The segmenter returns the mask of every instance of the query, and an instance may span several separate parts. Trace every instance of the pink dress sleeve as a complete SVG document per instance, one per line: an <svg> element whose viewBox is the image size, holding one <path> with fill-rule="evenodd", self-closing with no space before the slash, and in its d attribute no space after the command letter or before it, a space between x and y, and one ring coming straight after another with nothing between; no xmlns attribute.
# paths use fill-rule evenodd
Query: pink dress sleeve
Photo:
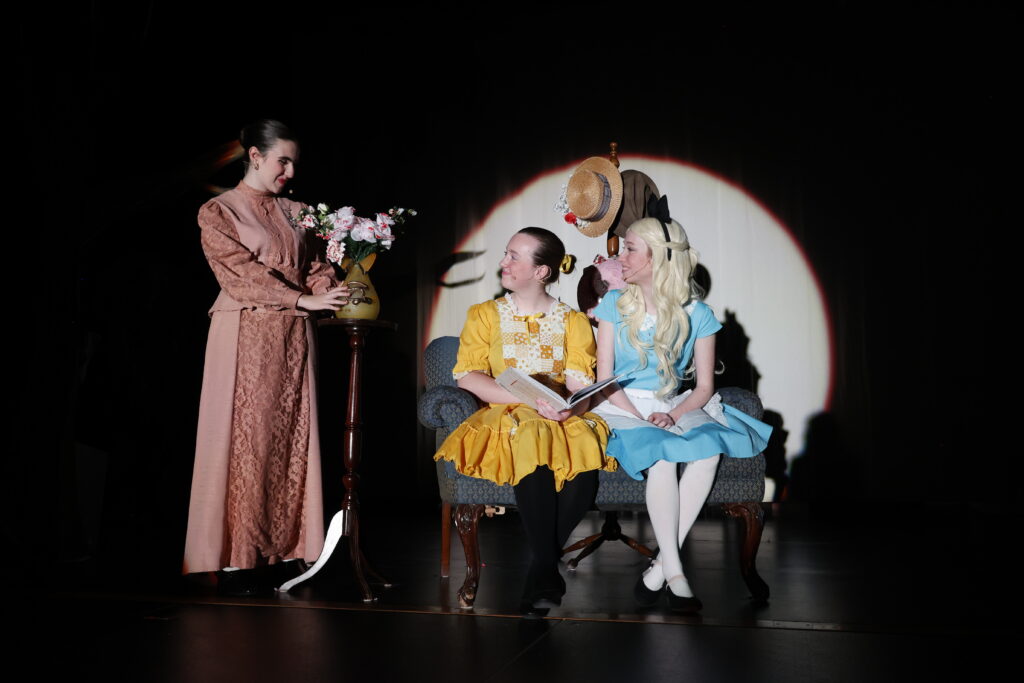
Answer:
<svg viewBox="0 0 1024 683"><path fill-rule="evenodd" d="M306 287L314 294L321 294L337 286L337 280L331 264L321 261L313 260L310 265L309 271L306 277L305 282Z"/></svg>
<svg viewBox="0 0 1024 683"><path fill-rule="evenodd" d="M220 286L235 301L244 305L262 306L279 309L295 309L303 292L296 290L286 283L275 270L259 262L253 253L239 241L237 231L231 219L217 202L209 202L200 209L198 220L201 230L201 242L205 255Z"/></svg>

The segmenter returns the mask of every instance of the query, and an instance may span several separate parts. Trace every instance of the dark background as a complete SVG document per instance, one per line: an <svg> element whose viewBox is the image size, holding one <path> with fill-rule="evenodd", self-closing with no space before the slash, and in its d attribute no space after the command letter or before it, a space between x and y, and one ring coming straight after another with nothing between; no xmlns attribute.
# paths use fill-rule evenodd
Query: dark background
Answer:
<svg viewBox="0 0 1024 683"><path fill-rule="evenodd" d="M1022 500L1006 450L1015 424L1000 390L1009 380L1015 308L997 301L1014 269L996 266L1009 251L1000 234L1017 223L1008 206L1018 160L1017 73L1007 65L1016 15L1012 10L867 9L854 3L820 3L811 12L738 6L714 16L580 16L596 7L521 15L506 6L500 19L464 8L455 16L402 8L375 15L256 14L245 4L227 13L156 2L128 7L96 1L84 10L19 20L13 68L20 122L9 138L22 194L7 229L17 237L9 286L13 311L26 312L30 332L11 322L14 419L3 540L31 555L124 554L175 572L183 548L208 309L218 289L201 253L195 216L209 181L231 187L242 174L238 164L211 175L211 151L236 138L241 124L265 115L289 122L303 142L295 198L353 205L364 214L398 204L420 209L413 231L372 270L387 318L400 324L399 333L374 335L368 355L369 389L363 473L365 505L428 508L437 501L432 467L416 417L420 331L440 261L491 206L540 172L605 151L613 139L624 153L666 156L698 165L744 187L794 232L821 281L833 324L835 379L825 443L817 446L808 497L822 514L839 507L954 505L993 515L1012 514ZM341 411L339 392L347 358L340 335L321 335L322 424ZM325 457L329 509L338 501L338 434L327 430Z"/></svg>

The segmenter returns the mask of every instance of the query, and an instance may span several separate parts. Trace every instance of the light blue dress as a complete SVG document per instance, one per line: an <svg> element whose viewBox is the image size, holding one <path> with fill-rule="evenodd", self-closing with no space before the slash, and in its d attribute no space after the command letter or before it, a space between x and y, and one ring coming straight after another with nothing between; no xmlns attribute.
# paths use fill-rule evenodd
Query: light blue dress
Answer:
<svg viewBox="0 0 1024 683"><path fill-rule="evenodd" d="M772 430L770 426L722 403L716 393L704 408L684 413L673 428L664 429L642 421L605 401L594 411L605 419L613 430L607 451L632 478L640 480L643 472L659 460L689 462L723 454L733 457L753 457L764 450ZM623 291L615 290L607 293L592 314L597 318L615 326L614 373L622 375L619 383L636 407L645 417L654 412L667 412L684 400L686 393L662 401L653 395L660 386L654 349L647 350L647 367L640 369L640 356L628 341L627 330L616 305ZM681 374L689 365L697 339L713 335L722 328L711 309L702 302L693 302L686 307L690 320L690 332L676 366ZM652 342L656 320L649 315L640 331L640 341Z"/></svg>

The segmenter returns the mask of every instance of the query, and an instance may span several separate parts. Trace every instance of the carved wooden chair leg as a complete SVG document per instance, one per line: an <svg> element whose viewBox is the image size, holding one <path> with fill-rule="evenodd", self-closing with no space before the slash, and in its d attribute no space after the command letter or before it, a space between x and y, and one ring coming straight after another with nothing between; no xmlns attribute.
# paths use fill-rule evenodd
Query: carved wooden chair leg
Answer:
<svg viewBox="0 0 1024 683"><path fill-rule="evenodd" d="M619 540L637 552L649 558L654 556L654 552L634 539L621 533L621 527L618 522L617 512L611 511L605 513L605 519L600 533L588 537L562 550L563 555L582 548L582 552L567 563L569 569L576 569L580 561L598 549L605 540Z"/></svg>
<svg viewBox="0 0 1024 683"><path fill-rule="evenodd" d="M580 561L598 549L606 539L604 534L599 534L595 540L584 548L581 553L567 563L569 569L576 569Z"/></svg>
<svg viewBox="0 0 1024 683"><path fill-rule="evenodd" d="M450 563L451 537L452 513L452 505L448 502L442 502L441 513L441 558L440 577L445 578L449 577Z"/></svg>
<svg viewBox="0 0 1024 683"><path fill-rule="evenodd" d="M598 533L580 540L562 550L562 555L565 555L580 549L585 548L603 537L603 533Z"/></svg>
<svg viewBox="0 0 1024 683"><path fill-rule="evenodd" d="M466 560L466 576L462 586L458 592L459 604L461 608L472 608L475 600L479 583L479 577L481 565L478 540L478 521L484 511L485 506L481 504L458 504L455 509L454 520L464 549Z"/></svg>
<svg viewBox="0 0 1024 683"><path fill-rule="evenodd" d="M726 514L732 517L742 518L744 525L744 536L742 542L740 560L740 567L743 578L754 599L758 601L767 601L769 596L769 588L765 581L758 575L756 568L756 558L762 535L765 516L764 510L760 503L752 502L732 503L723 505Z"/></svg>

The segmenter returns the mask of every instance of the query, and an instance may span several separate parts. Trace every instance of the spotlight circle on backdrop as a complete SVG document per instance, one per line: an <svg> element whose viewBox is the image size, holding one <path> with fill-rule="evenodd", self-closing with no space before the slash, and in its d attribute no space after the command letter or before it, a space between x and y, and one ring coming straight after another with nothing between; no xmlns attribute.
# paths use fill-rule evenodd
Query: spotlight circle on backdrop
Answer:
<svg viewBox="0 0 1024 683"><path fill-rule="evenodd" d="M761 374L758 391L766 408L780 413L791 436L785 447L790 457L802 450L807 419L828 408L832 379L832 344L827 308L815 274L797 241L780 221L741 188L697 166L671 159L629 155L620 157L620 170L635 169L648 174L668 198L672 216L683 225L704 266L710 271L712 286L706 301L722 321L730 310L749 338L748 357ZM435 337L460 334L468 307L501 293L498 263L509 238L522 227L535 225L555 231L579 260L576 270L549 288L551 294L576 307L576 288L582 271L597 254L606 255L606 236L591 239L564 221L554 209L562 188L579 161L535 177L516 192L499 202L459 245L456 251L484 253L452 266L443 281L468 283L452 288L438 287L425 330L424 344Z"/></svg>

